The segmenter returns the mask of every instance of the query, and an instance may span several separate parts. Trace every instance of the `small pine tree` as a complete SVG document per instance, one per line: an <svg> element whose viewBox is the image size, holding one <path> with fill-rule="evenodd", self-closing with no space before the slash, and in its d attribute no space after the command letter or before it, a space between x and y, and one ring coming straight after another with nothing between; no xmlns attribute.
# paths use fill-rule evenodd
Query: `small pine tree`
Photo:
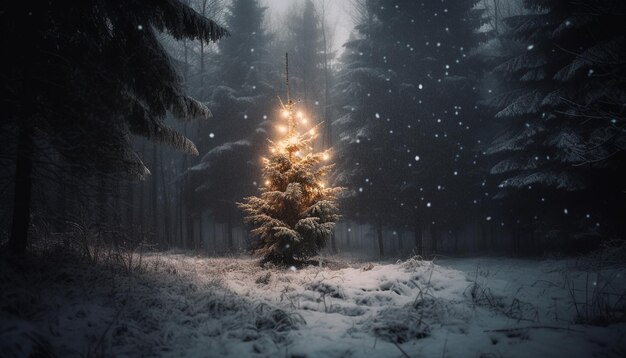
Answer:
<svg viewBox="0 0 626 358"><path fill-rule="evenodd" d="M307 259L317 254L331 236L336 222L339 218L339 212L336 200L341 188L326 186L323 180L332 168L332 164L322 164L330 158L330 151L314 152L312 146L313 142L317 136L317 126L302 133L298 131L296 120L305 125L306 120L300 112L294 112L294 104L289 98L286 104L282 105L282 114L288 122L287 126L277 126L279 131L287 135L277 142L270 141L270 154L268 158L263 158L263 174L265 181L260 195L245 198L245 202L237 204L246 214L245 221L251 228L251 233L257 240L253 248L255 254L264 256L264 260L280 264L290 264Z"/></svg>

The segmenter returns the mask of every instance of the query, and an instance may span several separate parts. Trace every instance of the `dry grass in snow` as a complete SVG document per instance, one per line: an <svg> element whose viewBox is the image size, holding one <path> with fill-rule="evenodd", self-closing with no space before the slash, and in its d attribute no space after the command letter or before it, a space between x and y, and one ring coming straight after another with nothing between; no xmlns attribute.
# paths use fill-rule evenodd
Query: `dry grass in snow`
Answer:
<svg viewBox="0 0 626 358"><path fill-rule="evenodd" d="M625 356L624 323L615 323L604 327L575 324L584 298L579 290L588 279L588 273L573 266L571 261L537 261L487 258L423 261L416 259L396 263L352 262L333 257L318 265L286 269L260 264L251 258L209 258L171 252L160 254L146 254L132 271L77 263L75 258L56 259L32 258L17 266L0 263L0 348L2 355L21 357L40 352L55 356L206 356L370 357L432 356L443 357L558 357ZM616 301L626 286L622 268L610 268L601 273L611 279L609 290ZM611 302L618 313L624 303Z"/></svg>

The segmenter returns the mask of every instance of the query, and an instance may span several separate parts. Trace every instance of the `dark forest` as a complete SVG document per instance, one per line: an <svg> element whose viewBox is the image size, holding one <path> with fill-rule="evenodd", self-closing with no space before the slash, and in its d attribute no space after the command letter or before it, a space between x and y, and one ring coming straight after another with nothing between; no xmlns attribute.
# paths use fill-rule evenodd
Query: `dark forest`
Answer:
<svg viewBox="0 0 626 358"><path fill-rule="evenodd" d="M619 0L152 0L53 0L0 4L0 30L2 34L0 162L0 355L10 357L128 356L269 357L623 357L626 353L626 130L626 2Z"/></svg>

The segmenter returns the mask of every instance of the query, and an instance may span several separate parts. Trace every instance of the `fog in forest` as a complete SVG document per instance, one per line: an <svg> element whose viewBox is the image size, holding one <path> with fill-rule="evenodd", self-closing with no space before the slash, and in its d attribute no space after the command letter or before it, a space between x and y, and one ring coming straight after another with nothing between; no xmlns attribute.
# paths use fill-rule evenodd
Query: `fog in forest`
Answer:
<svg viewBox="0 0 626 358"><path fill-rule="evenodd" d="M291 356L295 357L390 356L623 356L626 314L626 170L626 39L623 28L626 4L618 0L421 0L260 0L56 1L0 4L3 51L0 142L0 350L11 356ZM555 338L568 343L560 351L549 345Z"/></svg>

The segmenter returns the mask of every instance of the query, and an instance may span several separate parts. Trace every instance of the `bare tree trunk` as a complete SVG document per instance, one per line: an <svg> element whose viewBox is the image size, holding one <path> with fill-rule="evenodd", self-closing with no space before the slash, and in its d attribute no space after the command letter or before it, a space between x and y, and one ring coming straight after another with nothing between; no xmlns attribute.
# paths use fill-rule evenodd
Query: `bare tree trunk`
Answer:
<svg viewBox="0 0 626 358"><path fill-rule="evenodd" d="M99 175L94 179L98 180L97 193L97 202L98 206L97 219L97 226L101 232L105 231L107 219L107 209L108 201L106 189L107 183L103 175Z"/></svg>
<svg viewBox="0 0 626 358"><path fill-rule="evenodd" d="M458 233L456 229L452 229L453 240L454 244L454 253L457 254L459 253L459 246L458 237Z"/></svg>
<svg viewBox="0 0 626 358"><path fill-rule="evenodd" d="M28 230L30 223L30 217L32 186L33 150L34 139L33 141L34 130L27 117L23 117L19 125L15 178L13 217L12 229L9 243L11 251L14 255L21 256L25 255L28 239Z"/></svg>
<svg viewBox="0 0 626 358"><path fill-rule="evenodd" d="M488 224L483 223L482 222L480 226L481 230L481 240L480 247L481 245L481 250L484 251L487 249L487 232L486 225Z"/></svg>
<svg viewBox="0 0 626 358"><path fill-rule="evenodd" d="M230 252L234 252L233 228L231 215L229 212L227 220L227 241L228 249Z"/></svg>
<svg viewBox="0 0 626 358"><path fill-rule="evenodd" d="M216 221L214 216L212 219L212 226L213 244L214 252L215 254L218 250L217 238L217 234Z"/></svg>
<svg viewBox="0 0 626 358"><path fill-rule="evenodd" d="M424 256L423 249L423 242L422 229L420 224L419 223L415 223L414 230L415 250L416 255Z"/></svg>
<svg viewBox="0 0 626 358"><path fill-rule="evenodd" d="M152 222L153 234L154 242L160 244L159 238L160 238L159 232L158 215L158 176L157 147L156 143L153 143L152 150L152 196Z"/></svg>
<svg viewBox="0 0 626 358"><path fill-rule="evenodd" d="M143 236L145 232L145 217L144 213L145 207L144 208L145 202L144 203L145 197L145 185L140 185L139 200L139 206L138 217L140 232L141 236ZM142 139L141 153L141 157L145 159L145 139Z"/></svg>
<svg viewBox="0 0 626 358"><path fill-rule="evenodd" d="M165 167L163 158L164 156L162 148L161 147L159 151L160 159L160 171L162 188L163 202L163 211L164 215L163 219L164 229L164 240L168 247L172 246L171 233L171 228L170 211L168 190L165 171Z"/></svg>
<svg viewBox="0 0 626 358"><path fill-rule="evenodd" d="M68 196L67 191L67 185L63 180L59 180L57 184L58 185L57 198L57 204L55 216L56 216L55 225L55 230L58 232L63 232L65 229L65 219L67 219L67 211L68 205L67 200Z"/></svg>
<svg viewBox="0 0 626 358"><path fill-rule="evenodd" d="M324 50L324 73L325 79L324 92L325 98L324 115L325 131L323 141L324 148L328 149L332 147L332 124L330 110L331 106L330 93L330 71L328 49L328 45L326 29L326 5L325 1L321 1L321 15L320 19L322 32L322 37Z"/></svg>
<svg viewBox="0 0 626 358"><path fill-rule="evenodd" d="M203 215L201 211L199 215L197 216L199 217L198 224L198 240L196 246L196 250L198 250L202 248L204 248L203 229Z"/></svg>
<svg viewBox="0 0 626 358"><path fill-rule="evenodd" d="M126 223L127 229L131 234L134 239L135 228L134 230L134 212L133 214L134 206L134 184L129 180L127 190L127 202Z"/></svg>
<svg viewBox="0 0 626 358"><path fill-rule="evenodd" d="M437 251L437 242L439 238L439 230L433 226L431 233L431 238L432 246L431 244L432 251L432 255L434 255Z"/></svg>
<svg viewBox="0 0 626 358"><path fill-rule="evenodd" d="M194 221L191 215L187 213L186 217L187 239L187 248L192 249L196 248L195 247L194 242L195 242L194 233Z"/></svg>
<svg viewBox="0 0 626 358"><path fill-rule="evenodd" d="M384 248L383 237L382 220L378 218L377 223L377 228L378 244L380 256L381 259L384 258Z"/></svg>

